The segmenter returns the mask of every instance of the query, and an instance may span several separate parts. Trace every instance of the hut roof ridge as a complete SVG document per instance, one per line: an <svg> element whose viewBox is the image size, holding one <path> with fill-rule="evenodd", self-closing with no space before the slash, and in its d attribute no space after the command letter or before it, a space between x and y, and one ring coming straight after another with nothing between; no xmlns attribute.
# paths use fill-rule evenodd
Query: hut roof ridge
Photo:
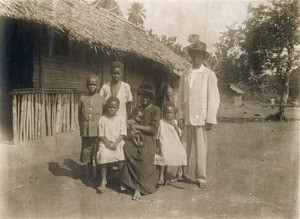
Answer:
<svg viewBox="0 0 300 219"><path fill-rule="evenodd" d="M185 59L176 54L163 44L151 36L144 30L122 18L104 9L100 9L82 0L0 0L0 16L13 18L46 25L64 33L68 32L69 39L74 41L86 43L92 48L96 48L109 53L124 53L147 59L160 64L164 67L172 70L176 69L180 71L186 68L190 65Z"/></svg>

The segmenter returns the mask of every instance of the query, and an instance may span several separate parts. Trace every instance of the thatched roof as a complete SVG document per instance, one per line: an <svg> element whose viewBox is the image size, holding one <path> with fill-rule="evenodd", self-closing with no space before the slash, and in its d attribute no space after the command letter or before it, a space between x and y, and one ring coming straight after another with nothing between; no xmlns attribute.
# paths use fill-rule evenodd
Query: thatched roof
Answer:
<svg viewBox="0 0 300 219"><path fill-rule="evenodd" d="M23 20L40 24L43 24L56 29L62 32L67 32L70 40L86 43L94 49L109 52L134 55L144 59L150 60L163 66L171 70L176 69L183 69L190 65L189 63L158 41L149 35L143 30L121 18L103 9L98 9L91 5L83 1L77 0L0 0L0 16Z"/></svg>

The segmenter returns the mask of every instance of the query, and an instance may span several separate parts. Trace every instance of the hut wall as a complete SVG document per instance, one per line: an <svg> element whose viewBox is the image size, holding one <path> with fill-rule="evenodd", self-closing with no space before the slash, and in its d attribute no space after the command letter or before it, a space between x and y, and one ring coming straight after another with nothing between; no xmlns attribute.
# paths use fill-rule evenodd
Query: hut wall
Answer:
<svg viewBox="0 0 300 219"><path fill-rule="evenodd" d="M134 100L134 105L138 105L138 98L136 92L138 88L138 86L142 83L146 83L151 85L157 90L162 80L162 75L167 73L160 70L162 69L157 68L152 64L146 61L142 60L136 60L128 59L127 62L127 66L125 66L126 82L130 84Z"/></svg>
<svg viewBox="0 0 300 219"><path fill-rule="evenodd" d="M39 40L39 45L35 51L34 63L33 88L55 89L59 89L63 88L85 90L86 79L89 74L95 74L101 76L102 68L101 63L102 53L98 54L89 48L78 43L72 43L68 41L67 35L60 35L53 31L48 30L47 34L44 34L42 39Z"/></svg>

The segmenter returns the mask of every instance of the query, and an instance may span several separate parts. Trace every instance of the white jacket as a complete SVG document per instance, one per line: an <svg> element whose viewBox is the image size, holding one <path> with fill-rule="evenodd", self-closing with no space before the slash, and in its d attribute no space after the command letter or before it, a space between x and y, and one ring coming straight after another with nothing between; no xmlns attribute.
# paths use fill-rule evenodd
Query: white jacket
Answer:
<svg viewBox="0 0 300 219"><path fill-rule="evenodd" d="M196 126L205 125L205 123L217 124L217 119L216 117L219 106L220 101L220 97L218 88L217 83L217 78L214 72L208 68L202 65L199 70L200 70L196 77L194 82L191 88L189 87L188 80L188 75L192 72L191 68L183 72L180 83L177 102L178 110L177 115L178 119L185 119L185 125L191 125Z"/></svg>

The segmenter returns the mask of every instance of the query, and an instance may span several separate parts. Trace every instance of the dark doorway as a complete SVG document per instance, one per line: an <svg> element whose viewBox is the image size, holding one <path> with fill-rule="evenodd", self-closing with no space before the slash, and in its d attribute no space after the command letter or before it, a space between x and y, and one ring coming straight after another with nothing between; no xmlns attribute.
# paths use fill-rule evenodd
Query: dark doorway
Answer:
<svg viewBox="0 0 300 219"><path fill-rule="evenodd" d="M11 93L13 89L32 88L33 62L34 41L33 39L32 26L28 23L21 22L16 20L6 19L0 19L0 93L1 91L0 100L0 141L12 141L13 136L12 100Z"/></svg>

